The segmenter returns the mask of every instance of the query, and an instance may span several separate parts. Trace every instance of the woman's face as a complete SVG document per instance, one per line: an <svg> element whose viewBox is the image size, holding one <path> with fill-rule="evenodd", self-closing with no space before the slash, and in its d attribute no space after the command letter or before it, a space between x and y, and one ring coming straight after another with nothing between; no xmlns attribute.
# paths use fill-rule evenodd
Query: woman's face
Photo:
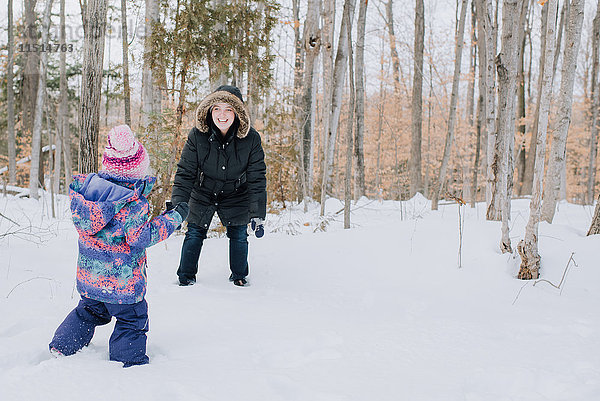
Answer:
<svg viewBox="0 0 600 401"><path fill-rule="evenodd" d="M213 122L224 136L233 123L235 118L235 113L232 106L226 103L218 103L214 105L211 111Z"/></svg>

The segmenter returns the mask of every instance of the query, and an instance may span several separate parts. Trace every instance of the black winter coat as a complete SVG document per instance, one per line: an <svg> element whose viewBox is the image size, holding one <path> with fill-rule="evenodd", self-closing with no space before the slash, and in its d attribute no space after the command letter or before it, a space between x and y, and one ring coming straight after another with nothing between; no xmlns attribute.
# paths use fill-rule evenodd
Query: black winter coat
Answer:
<svg viewBox="0 0 600 401"><path fill-rule="evenodd" d="M203 133L196 127L190 131L179 161L173 187L172 199L173 205L183 201L189 202L190 212L187 221L208 229L215 210L224 226L248 224L251 218L258 217L264 219L266 214L266 168L260 135L255 129L249 128L247 135L242 138L238 135L230 135L224 140L212 128Z"/></svg>

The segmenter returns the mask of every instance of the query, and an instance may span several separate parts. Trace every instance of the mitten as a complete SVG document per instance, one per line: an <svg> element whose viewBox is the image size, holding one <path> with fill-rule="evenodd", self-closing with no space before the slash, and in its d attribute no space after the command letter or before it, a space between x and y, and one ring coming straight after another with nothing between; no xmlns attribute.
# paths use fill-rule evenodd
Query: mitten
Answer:
<svg viewBox="0 0 600 401"><path fill-rule="evenodd" d="M264 220L260 218L252 218L251 221L251 228L254 232L256 237L260 238L264 236Z"/></svg>

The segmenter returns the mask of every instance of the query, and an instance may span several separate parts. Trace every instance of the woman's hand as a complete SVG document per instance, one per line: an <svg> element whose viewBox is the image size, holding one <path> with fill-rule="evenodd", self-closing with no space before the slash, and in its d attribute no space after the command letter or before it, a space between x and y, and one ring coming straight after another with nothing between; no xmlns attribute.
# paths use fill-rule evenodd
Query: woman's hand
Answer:
<svg viewBox="0 0 600 401"><path fill-rule="evenodd" d="M252 218L251 221L251 228L254 232L256 237L259 238L263 237L265 232L264 231L264 220L260 218Z"/></svg>

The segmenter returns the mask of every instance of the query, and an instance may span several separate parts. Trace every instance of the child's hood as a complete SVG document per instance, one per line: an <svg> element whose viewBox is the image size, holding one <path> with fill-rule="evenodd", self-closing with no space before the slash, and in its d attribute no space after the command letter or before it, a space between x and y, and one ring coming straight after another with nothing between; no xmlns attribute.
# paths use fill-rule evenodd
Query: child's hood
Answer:
<svg viewBox="0 0 600 401"><path fill-rule="evenodd" d="M142 179L128 179L118 178L101 172L98 174L94 173L86 175L76 175L70 186L71 209L74 223L77 229L92 236L104 228L121 209L128 203L137 201L147 196L155 182L155 178L149 177Z"/></svg>

